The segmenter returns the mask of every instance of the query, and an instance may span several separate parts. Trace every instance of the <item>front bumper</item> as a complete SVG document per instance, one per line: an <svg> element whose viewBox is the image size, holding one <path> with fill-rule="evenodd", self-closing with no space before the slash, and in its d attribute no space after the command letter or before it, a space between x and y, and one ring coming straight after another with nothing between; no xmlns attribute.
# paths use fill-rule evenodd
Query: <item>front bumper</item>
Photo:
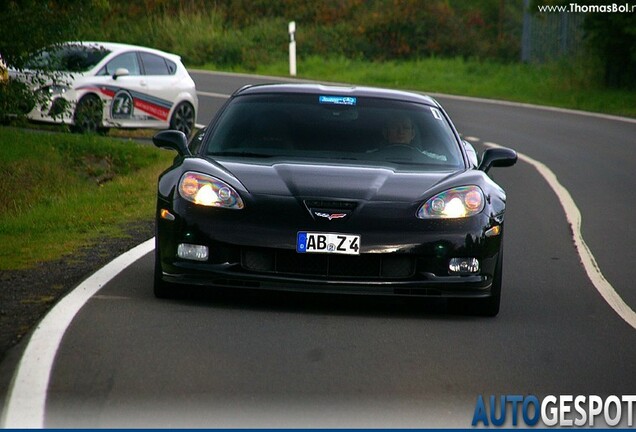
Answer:
<svg viewBox="0 0 636 432"><path fill-rule="evenodd" d="M162 272L162 280L172 284L225 288L261 289L276 291L286 291L320 293L406 296L460 298L482 298L491 296L492 278L485 276L456 276L440 277L429 275L417 280L387 280L383 281L371 280L358 281L350 280L321 280L290 276L275 276L264 274L249 274L218 269L214 270L197 268L186 272L174 274Z"/></svg>
<svg viewBox="0 0 636 432"><path fill-rule="evenodd" d="M353 294L440 297L468 297L477 298L490 296L503 236L503 229L498 236L489 237L484 233L496 225L503 227L501 218L493 218L484 214L458 221L430 221L414 220L410 223L394 224L385 219L376 225L355 226L348 224L322 224L297 218L280 218L274 222L263 214L259 219L240 211L205 209L183 204L175 210L160 201L157 211L157 256L161 278L167 283L201 286ZM324 254L296 254L296 232L313 230L362 234L361 252L359 256ZM481 265L477 273L466 275L453 275L448 270L449 260L456 257L476 257ZM180 243L203 245L209 249L209 257L204 262L185 260L177 257L177 248ZM168 206L174 220L164 219L159 212ZM385 226L397 226L397 230L389 231Z"/></svg>

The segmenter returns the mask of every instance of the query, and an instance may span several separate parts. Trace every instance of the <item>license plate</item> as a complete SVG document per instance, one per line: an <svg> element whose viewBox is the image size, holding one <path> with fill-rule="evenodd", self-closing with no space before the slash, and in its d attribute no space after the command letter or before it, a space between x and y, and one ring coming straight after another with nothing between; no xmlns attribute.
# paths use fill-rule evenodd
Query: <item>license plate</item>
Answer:
<svg viewBox="0 0 636 432"><path fill-rule="evenodd" d="M297 253L330 253L341 254L358 255L360 248L360 236L356 235L332 233L298 232L297 237Z"/></svg>

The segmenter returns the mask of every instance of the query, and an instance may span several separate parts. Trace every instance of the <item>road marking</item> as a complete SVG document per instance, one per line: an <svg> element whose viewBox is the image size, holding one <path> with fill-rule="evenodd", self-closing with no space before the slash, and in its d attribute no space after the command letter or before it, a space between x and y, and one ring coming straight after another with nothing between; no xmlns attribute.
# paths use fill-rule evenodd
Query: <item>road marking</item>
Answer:
<svg viewBox="0 0 636 432"><path fill-rule="evenodd" d="M627 117L593 112L534 104L509 101L476 97L456 95L433 92L424 92L417 90L402 89L404 90L428 95L436 98L438 97L462 101L484 103L495 105L527 108L569 114L585 116L636 124L636 118ZM242 73L230 72L211 71L198 69L189 69L190 72L202 74L263 79L273 81L286 82L319 83L327 85L351 86L354 84L345 83L294 78L266 75L258 75ZM213 97L221 97L221 94L209 93ZM196 92L204 95L208 95L204 92Z"/></svg>
<svg viewBox="0 0 636 432"><path fill-rule="evenodd" d="M620 296L604 276L594 256L583 238L581 233L582 215L568 190L559 182L555 174L544 164L522 153L517 153L519 159L533 166L547 182L557 196L565 212L567 220L571 226L576 249L589 279L603 298L620 317L636 330L636 313ZM484 142L485 147L498 148L503 146L490 142Z"/></svg>
<svg viewBox="0 0 636 432"><path fill-rule="evenodd" d="M45 406L47 391L54 360L63 336L77 313L92 296L122 271L134 262L154 249L154 237L118 257L96 272L68 294L51 309L32 333L13 378L7 399L3 428L32 428L39 429L44 427Z"/></svg>
<svg viewBox="0 0 636 432"><path fill-rule="evenodd" d="M261 79L270 82L291 83L289 82L311 83L315 83L320 81L305 79L288 77L268 75L251 74L245 73L232 72L214 71L199 69L188 69L189 72L210 75L215 75L233 77L242 77L250 79Z"/></svg>
<svg viewBox="0 0 636 432"><path fill-rule="evenodd" d="M636 124L636 118L632 118L615 115L563 108L516 102L492 99L454 95L439 93L426 93L430 96L470 102L487 103L487 104L505 106L526 108L560 113L578 115L628 123Z"/></svg>
<svg viewBox="0 0 636 432"><path fill-rule="evenodd" d="M211 92L197 91L197 95L205 96L209 97L226 99L230 97L231 95L226 94L218 93Z"/></svg>

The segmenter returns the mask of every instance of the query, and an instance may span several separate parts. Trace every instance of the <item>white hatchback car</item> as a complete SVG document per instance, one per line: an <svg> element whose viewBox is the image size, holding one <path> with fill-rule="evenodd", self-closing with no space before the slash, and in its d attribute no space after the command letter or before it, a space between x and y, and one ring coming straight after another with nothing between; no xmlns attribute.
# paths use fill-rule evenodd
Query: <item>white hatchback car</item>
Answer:
<svg viewBox="0 0 636 432"><path fill-rule="evenodd" d="M153 49L126 44L99 42L68 42L40 52L30 60L25 71L10 71L11 76L27 83L39 94L36 105L27 116L30 120L69 124L73 130L81 132L107 131L111 127L132 128L177 129L189 136L194 129L198 104L195 84L177 55Z"/></svg>

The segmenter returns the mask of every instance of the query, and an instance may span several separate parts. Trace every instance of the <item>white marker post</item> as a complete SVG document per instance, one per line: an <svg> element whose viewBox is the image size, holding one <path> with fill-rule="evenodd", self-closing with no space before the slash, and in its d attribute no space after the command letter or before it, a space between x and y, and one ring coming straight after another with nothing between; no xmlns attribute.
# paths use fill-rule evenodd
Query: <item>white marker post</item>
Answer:
<svg viewBox="0 0 636 432"><path fill-rule="evenodd" d="M296 46L295 37L296 25L294 20L289 23L289 33L290 37L289 50L289 64L290 76L296 76L297 71L296 70Z"/></svg>

